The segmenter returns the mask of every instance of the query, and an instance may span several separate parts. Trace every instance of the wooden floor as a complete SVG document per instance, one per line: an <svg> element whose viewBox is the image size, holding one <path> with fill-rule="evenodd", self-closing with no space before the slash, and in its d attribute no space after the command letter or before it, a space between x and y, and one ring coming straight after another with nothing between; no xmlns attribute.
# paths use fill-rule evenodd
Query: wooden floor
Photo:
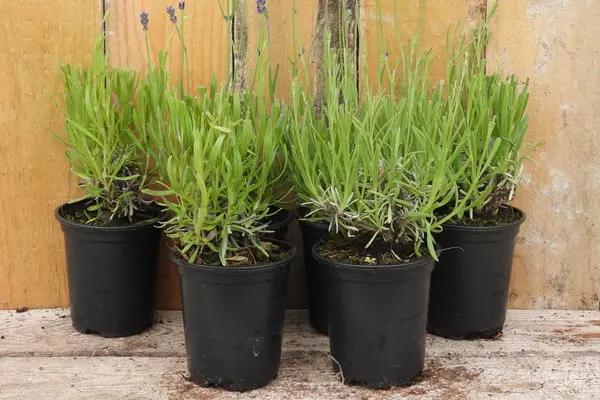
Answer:
<svg viewBox="0 0 600 400"><path fill-rule="evenodd" d="M19 313L8 311L0 311L0 399L222 399L245 398L268 399L497 399L600 399L600 312L586 311L510 311L504 335L495 341L453 341L429 336L427 343L427 364L420 381L413 386L385 391L373 391L342 385L332 371L327 337L314 333L308 325L306 312L293 311L287 312L281 368L278 379L264 389L242 394L200 388L187 381L182 319L180 312L158 312L155 326L147 333L129 338L109 339L76 333L71 327L68 310L37 310Z"/></svg>

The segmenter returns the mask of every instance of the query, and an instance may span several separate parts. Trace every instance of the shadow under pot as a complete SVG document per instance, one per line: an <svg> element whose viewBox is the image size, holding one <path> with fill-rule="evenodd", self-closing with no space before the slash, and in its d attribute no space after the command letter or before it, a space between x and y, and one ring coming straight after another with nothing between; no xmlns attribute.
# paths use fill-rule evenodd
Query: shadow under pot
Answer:
<svg viewBox="0 0 600 400"><path fill-rule="evenodd" d="M316 331L323 334L327 334L328 330L327 307L327 298L330 287L330 277L327 266L321 264L313 257L312 250L315 244L322 243L328 239L329 234L328 225L299 220L299 223L303 238L304 262L308 293L307 294L309 310L309 317L311 325Z"/></svg>
<svg viewBox="0 0 600 400"><path fill-rule="evenodd" d="M431 272L434 264L433 259L428 257L396 265L357 265L341 263L324 258L319 252L319 245L314 245L313 254L320 263L329 265L331 276L331 290L329 298L329 339L333 366L345 384L359 384L375 389L385 389L396 386L409 384L420 374L424 366L428 298Z"/></svg>
<svg viewBox="0 0 600 400"><path fill-rule="evenodd" d="M87 208L90 204L85 200L64 204L56 209L55 215L64 233L66 255L71 316L73 327L81 333L96 333L106 337L123 337L140 333L152 325L154 314L154 293L160 231L156 226L160 212L159 206L150 206L146 211L147 219L139 222L118 226L105 227L88 225L76 222L74 216Z"/></svg>
<svg viewBox="0 0 600 400"><path fill-rule="evenodd" d="M295 249L288 243L272 240L290 252L285 258L272 262L245 267L228 267L191 264L172 254L172 258L178 269L181 283L187 364L192 381L201 386L214 386L233 391L244 391L263 387L276 377L279 371L287 284L290 266L295 256Z"/></svg>
<svg viewBox="0 0 600 400"><path fill-rule="evenodd" d="M428 323L428 332L441 336L456 339L494 338L501 332L505 323L515 239L521 225L525 219L524 213L513 207L516 216L514 222L495 226L474 226L446 224L436 240L442 249L441 255L432 275Z"/></svg>

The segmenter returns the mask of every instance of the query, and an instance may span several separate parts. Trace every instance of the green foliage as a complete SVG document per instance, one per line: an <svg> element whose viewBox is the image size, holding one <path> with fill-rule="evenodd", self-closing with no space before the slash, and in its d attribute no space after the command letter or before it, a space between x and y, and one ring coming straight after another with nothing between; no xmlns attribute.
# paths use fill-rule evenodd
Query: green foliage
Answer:
<svg viewBox="0 0 600 400"><path fill-rule="evenodd" d="M131 222L136 213L145 203L142 192L151 181L149 170L150 161L135 143L139 140L132 128L134 109L134 100L137 88L137 79L134 72L109 68L106 57L103 52L102 40L97 40L91 63L87 68L68 65L62 66L64 89L66 132L65 143L67 147L66 154L73 172L81 181L80 186L94 204L87 209L88 223L98 225L109 225L119 219L126 218Z"/></svg>
<svg viewBox="0 0 600 400"><path fill-rule="evenodd" d="M160 177L158 188L148 189L146 193L158 196L169 216L163 223L166 233L179 255L191 263L231 265L248 265L269 258L273 245L260 239L269 229L268 224L273 205L278 201L275 194L284 177L286 156L281 145L287 126L287 121L281 104L273 98L278 71L272 72L267 49L266 24L259 37L255 72L248 92L232 92L230 79L221 88L214 77L209 88L201 87L193 94L182 89L186 77L181 76L178 90L172 89L167 68L167 53L161 52L157 66L149 61L149 70L141 85L134 120L141 139L140 145L155 162L155 167ZM181 54L187 54L181 33L183 22L175 26L182 46Z"/></svg>
<svg viewBox="0 0 600 400"><path fill-rule="evenodd" d="M260 100L249 95L222 91L214 84L211 88L201 91L198 97L181 99L169 91L166 98L167 116L165 130L161 132L155 131L154 137L164 190L148 192L162 196L162 202L170 213L170 217L165 223L165 232L173 241L175 247L181 256L190 262L209 264L220 262L223 266L243 260L239 257L250 257L247 249L258 249L268 256L265 244L260 242L260 236L268 231L269 207L274 203L273 194L283 175L276 173L285 123L277 103L268 108L270 113L260 112Z"/></svg>
<svg viewBox="0 0 600 400"><path fill-rule="evenodd" d="M288 146L292 176L298 197L308 210L306 220L329 223L330 230L348 237L369 236L366 246L370 246L374 240L413 246L415 256L422 256L422 246L435 258L433 234L439 231L444 220L438 218L436 211L451 202L459 208L455 184L459 173L448 167L456 163L463 147L454 145L456 140L462 143L454 128L458 123L458 107L447 101L442 87L430 93L427 83L429 56L415 51L407 63L407 73L403 78L401 94L391 90L372 91L367 89L361 99L356 82L355 65L347 47L332 51L331 46L324 46L325 96L322 110L297 80L293 85L291 119Z"/></svg>
<svg viewBox="0 0 600 400"><path fill-rule="evenodd" d="M332 49L330 33L326 33L323 48L324 87L322 103L309 92L297 76L292 85L291 123L287 145L290 158L290 173L300 202L306 209L306 220L329 223L330 231L349 237L369 236L367 248L376 240L412 245L416 256L422 255L424 246L435 259L434 234L441 231L443 223L466 215L493 214L513 195L523 159L520 153L527 125L526 120L527 88L513 77L503 78L498 74L487 75L483 56L489 34L485 23L463 39L450 59L447 80L432 87L429 75L430 53L419 50L418 37L408 41L409 46L401 46L400 58L390 61L382 41L373 86L369 81L368 63L363 59L361 86L357 86L356 64L351 50L342 39L340 48ZM347 27L342 17L341 38L345 37Z"/></svg>
<svg viewBox="0 0 600 400"><path fill-rule="evenodd" d="M133 121L137 134L136 144L139 150L145 153L149 159L154 160L151 165L152 173L162 177L166 176L166 164L169 151L173 150L173 145L169 140L169 136L166 131L167 127L168 114L167 101L171 91L170 76L167 69L167 62L168 56L166 52L160 52L157 66L149 62L147 73L140 82L137 97L136 106L133 111Z"/></svg>
<svg viewBox="0 0 600 400"><path fill-rule="evenodd" d="M460 174L457 184L462 201L466 204L465 210L458 211L458 218L471 218L476 217L493 218L502 206L512 199L522 170L523 155L522 148L527 127L527 117L525 113L529 95L527 85L521 82L514 76L503 77L498 73L487 74L484 52L489 36L487 25L483 24L460 43L449 63L447 80L450 86L454 86L459 94L451 100L460 105L461 125L456 127L466 142L459 161L453 168L464 170Z"/></svg>

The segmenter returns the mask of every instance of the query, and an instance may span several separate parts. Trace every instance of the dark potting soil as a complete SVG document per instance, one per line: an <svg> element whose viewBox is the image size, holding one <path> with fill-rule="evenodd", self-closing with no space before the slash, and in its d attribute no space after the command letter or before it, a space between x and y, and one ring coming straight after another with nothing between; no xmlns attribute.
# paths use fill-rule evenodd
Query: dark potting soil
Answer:
<svg viewBox="0 0 600 400"><path fill-rule="evenodd" d="M98 227L118 227L129 226L138 223L140 223L151 220L157 217L157 213L156 210L149 207L138 208L138 209L131 219L120 217L107 221L99 219L95 219L98 215L98 211L88 211L87 208L83 208L77 209L63 215L64 218L68 221L74 223Z"/></svg>
<svg viewBox="0 0 600 400"><path fill-rule="evenodd" d="M364 248L371 238L354 238L334 237L329 240L320 246L319 250L322 256L326 258L337 262L360 265L395 265L413 261L417 259L414 254L414 246L411 244L405 244L375 240L368 248Z"/></svg>
<svg viewBox="0 0 600 400"><path fill-rule="evenodd" d="M448 222L451 224L466 226L480 227L504 225L512 223L518 220L522 217L522 213L516 209L511 207L500 207L496 215L479 215L475 214L471 219L467 215L460 219L454 219Z"/></svg>
<svg viewBox="0 0 600 400"><path fill-rule="evenodd" d="M253 247L246 247L238 250L234 253L228 254L227 257L228 267L251 267L260 264L279 261L287 258L291 255L292 251L290 248L268 241L261 241L260 243L269 255L267 256L261 251ZM195 260L195 264L210 266L221 266L218 254L212 252L208 255L205 255Z"/></svg>

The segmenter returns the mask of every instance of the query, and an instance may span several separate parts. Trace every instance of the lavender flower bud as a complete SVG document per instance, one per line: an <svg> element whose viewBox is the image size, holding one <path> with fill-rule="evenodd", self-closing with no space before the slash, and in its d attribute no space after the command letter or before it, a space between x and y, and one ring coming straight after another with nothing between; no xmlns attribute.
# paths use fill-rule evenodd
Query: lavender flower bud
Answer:
<svg viewBox="0 0 600 400"><path fill-rule="evenodd" d="M256 0L256 6L258 15L259 14L266 15L267 13L266 0Z"/></svg>
<svg viewBox="0 0 600 400"><path fill-rule="evenodd" d="M185 1L179 1L178 3L178 7L180 10L184 10L185 8Z"/></svg>
<svg viewBox="0 0 600 400"><path fill-rule="evenodd" d="M143 11L140 15L140 22L142 26L144 31L147 31L148 29L149 19L149 15L147 11Z"/></svg>
<svg viewBox="0 0 600 400"><path fill-rule="evenodd" d="M169 5L167 8L167 13L170 19L173 24L177 23L177 18L175 9L173 6Z"/></svg>

